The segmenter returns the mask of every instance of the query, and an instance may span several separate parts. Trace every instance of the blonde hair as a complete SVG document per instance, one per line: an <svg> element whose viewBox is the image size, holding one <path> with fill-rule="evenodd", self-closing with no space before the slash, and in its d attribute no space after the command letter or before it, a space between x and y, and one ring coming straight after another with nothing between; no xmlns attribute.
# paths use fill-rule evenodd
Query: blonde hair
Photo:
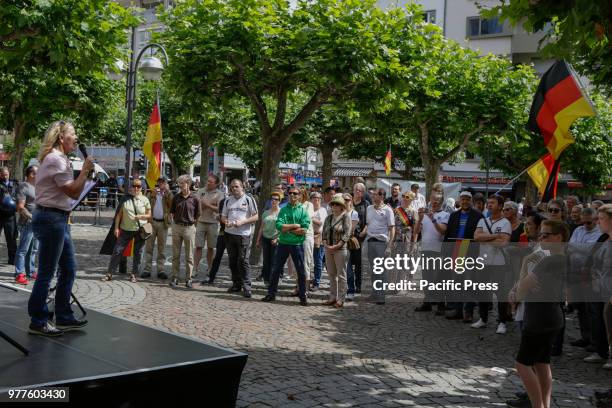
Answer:
<svg viewBox="0 0 612 408"><path fill-rule="evenodd" d="M416 195L415 193L411 191L406 191L408 192L404 193L404 197L410 199L410 200L414 200L416 199Z"/></svg>
<svg viewBox="0 0 612 408"><path fill-rule="evenodd" d="M342 194L342 197L345 201L346 206L346 210L349 211L353 210L354 206L353 207L352 195L349 193L346 193Z"/></svg>
<svg viewBox="0 0 612 408"><path fill-rule="evenodd" d="M305 187L301 187L303 188L300 188L301 202L304 203L308 201L309 201L309 195L308 191Z"/></svg>
<svg viewBox="0 0 612 408"><path fill-rule="evenodd" d="M52 123L45 132L45 134L41 146L38 157L39 162L41 165L44 159L53 149L59 145L59 140L60 136L65 134L66 130L70 128L74 128L74 125L72 123L60 120Z"/></svg>

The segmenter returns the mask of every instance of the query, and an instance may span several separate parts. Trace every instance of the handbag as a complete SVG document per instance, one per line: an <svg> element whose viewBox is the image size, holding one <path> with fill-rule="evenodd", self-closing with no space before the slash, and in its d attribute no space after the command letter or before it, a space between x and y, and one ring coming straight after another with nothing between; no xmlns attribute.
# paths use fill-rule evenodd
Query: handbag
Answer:
<svg viewBox="0 0 612 408"><path fill-rule="evenodd" d="M360 245L359 240L355 237L354 236L350 238L347 243L347 246L349 250L356 250L360 249Z"/></svg>
<svg viewBox="0 0 612 408"><path fill-rule="evenodd" d="M152 236L153 232L153 228L152 223L148 222L138 228L138 232L140 236L141 239L146 241L148 239ZM136 210L134 198L132 197L131 199L134 210L136 214Z"/></svg>

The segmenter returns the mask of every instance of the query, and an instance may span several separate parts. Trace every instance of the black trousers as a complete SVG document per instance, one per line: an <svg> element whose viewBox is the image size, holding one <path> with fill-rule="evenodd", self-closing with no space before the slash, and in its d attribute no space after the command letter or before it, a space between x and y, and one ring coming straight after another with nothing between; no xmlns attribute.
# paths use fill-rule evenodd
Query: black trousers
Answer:
<svg viewBox="0 0 612 408"><path fill-rule="evenodd" d="M15 261L15 257L17 249L17 229L16 216L12 215L14 216L0 218L0 234L4 229L4 233L7 244L8 260L8 264L14 265Z"/></svg>
<svg viewBox="0 0 612 408"><path fill-rule="evenodd" d="M219 269L221 261L226 249L226 247L224 235L220 234L217 238L215 256L213 260L212 265L210 269L208 278L209 282L213 282L215 279Z"/></svg>
<svg viewBox="0 0 612 408"><path fill-rule="evenodd" d="M243 236L232 234L225 232L224 237L228 255L232 281L235 288L243 288L250 291L251 289L249 256L250 252L251 236Z"/></svg>

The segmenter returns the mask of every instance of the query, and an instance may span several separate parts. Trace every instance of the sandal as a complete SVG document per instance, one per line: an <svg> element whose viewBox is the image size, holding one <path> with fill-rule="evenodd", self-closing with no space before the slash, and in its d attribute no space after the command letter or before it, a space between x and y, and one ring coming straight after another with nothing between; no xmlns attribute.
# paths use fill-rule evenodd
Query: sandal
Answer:
<svg viewBox="0 0 612 408"><path fill-rule="evenodd" d="M324 304L322 305L331 306L336 304L336 300L329 300L322 303Z"/></svg>
<svg viewBox="0 0 612 408"><path fill-rule="evenodd" d="M344 307L343 306L343 302L337 301L339 302L335 302L334 307L339 309L340 308Z"/></svg>
<svg viewBox="0 0 612 408"><path fill-rule="evenodd" d="M112 281L112 274L107 274L100 280L105 282L109 281Z"/></svg>
<svg viewBox="0 0 612 408"><path fill-rule="evenodd" d="M137 280L135 275L133 273L130 278L130 282L135 283L137 283Z"/></svg>

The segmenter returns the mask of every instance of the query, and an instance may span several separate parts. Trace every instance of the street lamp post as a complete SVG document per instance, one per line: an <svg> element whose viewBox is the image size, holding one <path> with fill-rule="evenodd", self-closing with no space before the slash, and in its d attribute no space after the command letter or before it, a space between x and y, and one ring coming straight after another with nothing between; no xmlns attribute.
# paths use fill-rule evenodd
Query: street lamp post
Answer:
<svg viewBox="0 0 612 408"><path fill-rule="evenodd" d="M126 183L129 183L129 178L131 173L132 155L132 132L133 112L136 106L137 68L140 62L140 70L145 80L160 80L164 67L159 59L151 56L144 58L141 64L140 61L146 50L154 48L161 50L164 56L166 67L168 64L168 57L165 49L162 45L155 43L151 43L142 48L135 59L133 59L134 51L131 52L129 67L127 71L126 90L127 123L126 138L126 148L125 171ZM123 63L119 60L115 65L115 69L121 72L108 72L109 78L113 80L120 80L126 73L123 67ZM132 44L135 44L136 36L135 34L136 30L132 31Z"/></svg>

